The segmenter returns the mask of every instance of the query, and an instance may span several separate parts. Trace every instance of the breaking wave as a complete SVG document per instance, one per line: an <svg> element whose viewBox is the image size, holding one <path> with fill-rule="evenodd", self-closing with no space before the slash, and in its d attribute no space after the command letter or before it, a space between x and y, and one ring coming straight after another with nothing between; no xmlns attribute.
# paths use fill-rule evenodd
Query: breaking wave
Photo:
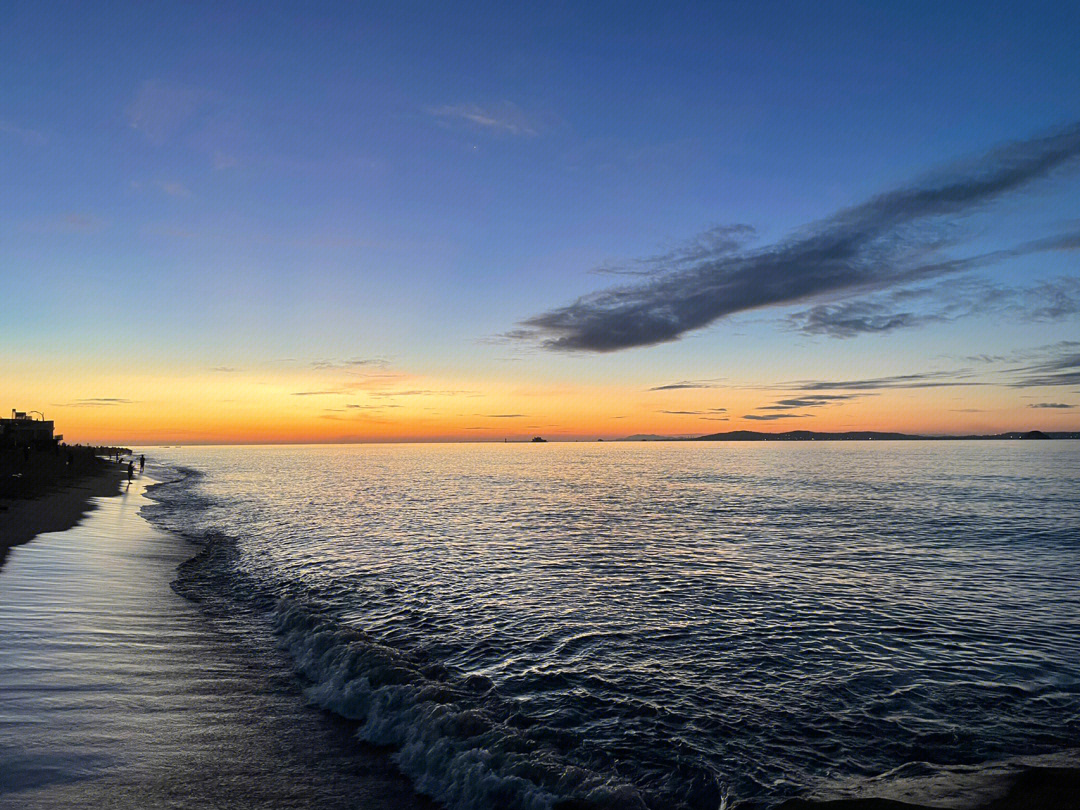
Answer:
<svg viewBox="0 0 1080 810"><path fill-rule="evenodd" d="M322 614L317 607L271 592L241 570L237 539L216 530L193 530L190 514L214 507L214 500L191 490L203 475L194 469L179 468L175 477L147 488L156 505L143 510L146 517L197 544L197 553L179 566L172 589L217 615L234 617L237 610L262 615L292 658L309 702L357 723L356 736L367 742L392 749L394 763L411 779L416 790L455 810L502 808L509 810L584 810L606 808L645 810L650 806L636 787L563 761L549 739L563 732L536 723L516 712L513 703L500 697L489 680L478 677L457 679L446 668L419 655L376 642L365 633Z"/></svg>

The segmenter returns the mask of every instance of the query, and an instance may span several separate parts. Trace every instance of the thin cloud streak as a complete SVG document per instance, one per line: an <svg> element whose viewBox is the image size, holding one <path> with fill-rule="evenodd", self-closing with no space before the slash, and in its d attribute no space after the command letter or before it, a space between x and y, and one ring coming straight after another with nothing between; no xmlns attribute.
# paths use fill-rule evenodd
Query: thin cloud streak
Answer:
<svg viewBox="0 0 1080 810"><path fill-rule="evenodd" d="M483 107L471 103L451 105L443 105L427 110L431 115L442 121L462 123L483 129L522 136L537 136L537 131L524 113L514 104L506 102L496 107Z"/></svg>
<svg viewBox="0 0 1080 810"><path fill-rule="evenodd" d="M982 386L990 383L965 379L972 375L967 368L955 371L937 371L855 380L805 380L788 384L784 387L806 391L838 390L867 391L900 388L927 388L965 386Z"/></svg>
<svg viewBox="0 0 1080 810"><path fill-rule="evenodd" d="M680 390L685 389L705 389L722 387L717 380L702 380L698 381L690 380L685 380L674 383L661 385L649 388L650 391Z"/></svg>
<svg viewBox="0 0 1080 810"><path fill-rule="evenodd" d="M810 394L795 398L780 400L770 405L760 406L757 410L769 410L782 411L806 408L822 407L842 401L856 399L867 395L863 394Z"/></svg>
<svg viewBox="0 0 1080 810"><path fill-rule="evenodd" d="M820 304L788 316L788 323L795 330L807 335L825 335L836 338L851 338L866 334L882 334L937 322L949 322L976 315L1004 315L1026 321L1052 321L1080 314L1080 278L1060 277L1025 287L1013 287L972 279L952 279L932 286L900 289L881 297L830 304ZM1074 249L1070 237L1063 237L1053 243L1059 246L1050 249ZM1048 242L1042 241L1036 245L1045 246Z"/></svg>
<svg viewBox="0 0 1080 810"><path fill-rule="evenodd" d="M711 255L684 269L674 268L644 284L611 288L523 321L528 337L550 350L605 352L672 341L726 316L755 309L791 304L821 296L873 291L962 272L1027 251L1054 249L1053 244L1068 244L1072 236L1032 242L1019 248L963 259L942 258L939 254L948 242L941 234L948 217L961 217L1064 168L1072 168L1080 154L1080 123L1073 123L1051 135L1012 143L963 165L938 173L936 178L888 192L813 225L790 238L764 248Z"/></svg>

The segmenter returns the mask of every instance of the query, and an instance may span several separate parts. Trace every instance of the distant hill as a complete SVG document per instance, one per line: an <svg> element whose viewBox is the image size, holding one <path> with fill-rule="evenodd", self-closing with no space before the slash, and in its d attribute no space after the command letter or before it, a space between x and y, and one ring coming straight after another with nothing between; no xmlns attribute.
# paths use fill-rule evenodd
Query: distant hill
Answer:
<svg viewBox="0 0 1080 810"><path fill-rule="evenodd" d="M832 433L798 430L779 433L768 433L744 430L705 435L697 438L697 441L891 441L974 440L1015 440L1019 439L1044 440L1054 438L1080 438L1080 433L1054 433L1048 434L1041 431L1011 432L997 434L945 435L922 435L891 432L860 431Z"/></svg>
<svg viewBox="0 0 1080 810"><path fill-rule="evenodd" d="M679 437L650 434L637 434L626 437L620 441L875 441L996 440L1015 440L1080 439L1080 432L1068 432L1016 431L997 434L944 435L922 435L893 432L859 431L833 433L798 430L776 433L742 430L738 430L693 437Z"/></svg>

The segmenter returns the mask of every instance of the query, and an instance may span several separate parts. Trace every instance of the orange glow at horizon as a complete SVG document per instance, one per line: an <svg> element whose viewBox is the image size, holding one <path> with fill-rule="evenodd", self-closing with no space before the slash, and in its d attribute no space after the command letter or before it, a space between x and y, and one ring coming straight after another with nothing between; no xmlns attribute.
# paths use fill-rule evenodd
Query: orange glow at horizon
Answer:
<svg viewBox="0 0 1080 810"><path fill-rule="evenodd" d="M263 373L152 372L119 373L80 377L57 368L45 378L25 367L8 378L26 381L8 388L2 408L40 409L70 443L146 445L165 444L234 444L524 440L539 435L552 440L611 439L636 434L692 436L736 430L779 432L801 429L828 432L871 430L926 434L1003 432L1010 430L1075 430L1070 412L1031 410L1008 389L983 389L976 395L955 388L899 389L863 392L823 405L769 410L770 404L798 394L766 388L711 388L703 390L657 391L638 385L547 385L515 379L446 379L391 372L351 376L327 372L270 370Z"/></svg>

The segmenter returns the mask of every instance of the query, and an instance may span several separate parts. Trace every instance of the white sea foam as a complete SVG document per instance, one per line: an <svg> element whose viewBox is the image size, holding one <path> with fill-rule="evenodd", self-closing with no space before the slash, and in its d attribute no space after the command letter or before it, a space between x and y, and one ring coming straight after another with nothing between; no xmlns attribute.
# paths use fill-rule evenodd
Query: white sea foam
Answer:
<svg viewBox="0 0 1080 810"><path fill-rule="evenodd" d="M275 609L275 628L302 673L311 683L305 691L315 704L359 722L358 734L366 741L396 749L395 760L420 791L455 809L502 808L509 810L548 810L571 799L579 806L642 808L646 806L633 787L612 784L595 774L568 765L531 748L519 733L496 720L465 691L428 679L413 662L399 652L364 638L357 632L316 617L300 606L283 599Z"/></svg>

